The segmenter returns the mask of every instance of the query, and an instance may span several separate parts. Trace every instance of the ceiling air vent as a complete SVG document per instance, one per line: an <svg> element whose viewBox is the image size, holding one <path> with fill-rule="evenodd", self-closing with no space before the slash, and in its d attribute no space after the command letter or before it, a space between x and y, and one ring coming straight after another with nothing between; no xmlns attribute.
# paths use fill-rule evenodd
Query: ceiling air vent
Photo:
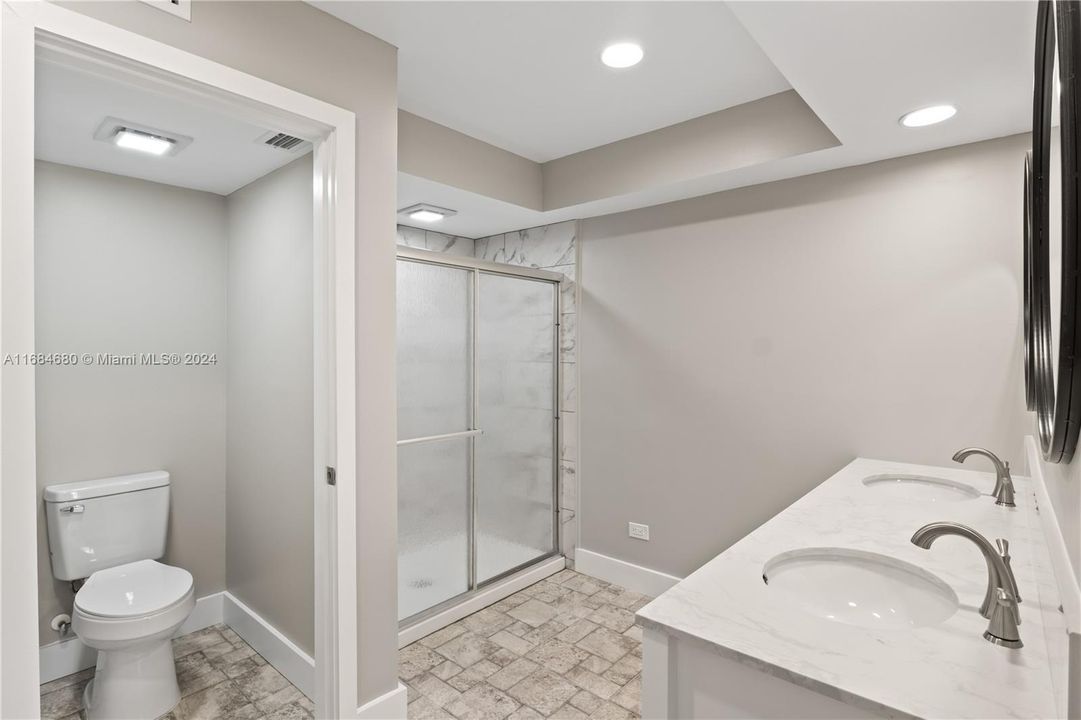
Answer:
<svg viewBox="0 0 1081 720"><path fill-rule="evenodd" d="M270 132L260 138L261 142L266 145L289 152L295 152L307 144L307 140L281 132Z"/></svg>

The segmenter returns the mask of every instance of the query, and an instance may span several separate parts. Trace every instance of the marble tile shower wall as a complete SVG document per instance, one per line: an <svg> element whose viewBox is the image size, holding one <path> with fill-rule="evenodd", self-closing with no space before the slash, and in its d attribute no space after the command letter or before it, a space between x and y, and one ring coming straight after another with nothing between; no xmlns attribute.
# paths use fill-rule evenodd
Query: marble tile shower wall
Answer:
<svg viewBox="0 0 1081 720"><path fill-rule="evenodd" d="M562 444L560 451L560 514L562 525L562 550L572 568L578 536L578 479L577 475L578 447L577 310L578 301L577 282L578 249L577 236L577 220L501 234L473 240L405 226L398 226L398 244L410 247L475 257L483 260L525 267L540 268L562 273L566 279L561 288L560 349Z"/></svg>

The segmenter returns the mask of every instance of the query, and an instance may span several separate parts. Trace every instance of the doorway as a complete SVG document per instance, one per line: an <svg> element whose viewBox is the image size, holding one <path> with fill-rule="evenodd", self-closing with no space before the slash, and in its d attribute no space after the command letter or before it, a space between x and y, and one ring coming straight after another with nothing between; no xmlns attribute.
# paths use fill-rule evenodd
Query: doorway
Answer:
<svg viewBox="0 0 1081 720"><path fill-rule="evenodd" d="M3 8L3 104L5 180L2 190L4 280L2 290L3 316L0 341L4 353L35 355L34 150L35 105L34 66L40 56L151 92L178 98L238 120L269 127L309 144L312 152L305 186L311 210L310 279L310 357L311 455L303 472L312 498L313 549L308 560L314 571L314 626L310 689L318 716L354 717L357 708L355 615L356 611L354 257L354 174L355 120L352 113L204 59L44 3ZM4 367L3 424L4 547L6 572L25 567L32 578L40 497L36 488L37 464L34 438L37 412L35 390L38 367ZM39 649L33 618L38 599L32 582L19 589L4 587L5 652L19 653L20 663L4 662L3 714L30 718L38 712Z"/></svg>

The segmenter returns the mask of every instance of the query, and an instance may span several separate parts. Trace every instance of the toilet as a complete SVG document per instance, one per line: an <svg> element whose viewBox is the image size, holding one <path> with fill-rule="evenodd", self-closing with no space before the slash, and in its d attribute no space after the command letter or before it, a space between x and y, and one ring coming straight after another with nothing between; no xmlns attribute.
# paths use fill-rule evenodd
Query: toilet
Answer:
<svg viewBox="0 0 1081 720"><path fill-rule="evenodd" d="M71 629L84 644L98 651L95 677L83 692L87 720L153 719L167 713L179 702L180 696L170 640L195 607L192 575L188 571L155 561L165 553L170 477L164 470L94 480L53 485L44 488L50 556L54 578L65 581L86 580L75 595Z"/></svg>

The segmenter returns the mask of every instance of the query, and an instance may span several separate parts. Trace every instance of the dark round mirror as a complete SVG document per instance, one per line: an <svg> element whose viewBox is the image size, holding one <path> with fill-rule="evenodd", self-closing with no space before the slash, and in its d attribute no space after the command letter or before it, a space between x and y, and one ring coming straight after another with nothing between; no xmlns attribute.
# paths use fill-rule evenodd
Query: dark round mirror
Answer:
<svg viewBox="0 0 1081 720"><path fill-rule="evenodd" d="M1028 168L1026 237L1025 242L1026 278L1026 398L1037 413L1038 433L1045 459L1051 462L1069 462L1074 454L1081 425L1081 364L1076 363L1079 313L1078 302L1079 247L1078 124L1078 42L1081 37L1081 17L1076 3L1053 0L1041 0L1038 7L1034 86L1033 148Z"/></svg>

